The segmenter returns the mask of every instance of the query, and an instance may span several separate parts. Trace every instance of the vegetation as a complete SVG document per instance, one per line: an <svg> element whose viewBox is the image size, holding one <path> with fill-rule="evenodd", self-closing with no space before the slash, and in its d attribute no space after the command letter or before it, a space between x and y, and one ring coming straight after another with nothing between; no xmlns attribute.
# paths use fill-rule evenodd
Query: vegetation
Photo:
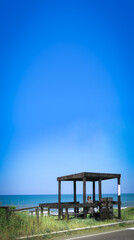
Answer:
<svg viewBox="0 0 134 240"><path fill-rule="evenodd" d="M54 231L58 231L62 230L71 229L82 227L91 226L95 225L111 223L116 221L115 219L111 220L101 221L97 221L93 219L88 218L86 219L80 219L78 218L72 219L68 221L64 220L60 221L56 221L56 217L49 216L51 217L44 216L43 218L40 217L39 225L37 225L36 217L33 215L29 215L29 213L27 212L10 212L8 222L6 218L6 213L4 209L0 209L0 239L4 240L13 239L20 236L26 236L34 234L44 233L48 233ZM130 207L132 208L127 208L122 210L122 220L134 220L134 207ZM117 214L117 210L114 210L115 214Z"/></svg>

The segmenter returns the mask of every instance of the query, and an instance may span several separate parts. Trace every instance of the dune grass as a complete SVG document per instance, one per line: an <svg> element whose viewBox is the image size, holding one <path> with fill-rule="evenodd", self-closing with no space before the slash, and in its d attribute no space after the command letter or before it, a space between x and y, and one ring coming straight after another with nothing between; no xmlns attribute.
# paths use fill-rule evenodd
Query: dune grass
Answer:
<svg viewBox="0 0 134 240"><path fill-rule="evenodd" d="M97 225L102 224L111 223L116 221L115 219L102 221L97 221L94 219L86 218L88 219L83 219L75 218L68 221L64 220L60 221L56 220L56 217L50 216L51 217L44 216L42 219L40 216L39 225L37 225L36 216L32 215L29 215L28 212L11 212L9 216L8 222L7 223L5 211L6 210L2 209L0 211L0 239L4 240L13 239L20 236L26 236L34 234L45 233L56 231L72 229L82 227ZM129 208L121 210L122 216L122 220L134 220L134 207ZM114 210L115 214L117 214L117 210Z"/></svg>

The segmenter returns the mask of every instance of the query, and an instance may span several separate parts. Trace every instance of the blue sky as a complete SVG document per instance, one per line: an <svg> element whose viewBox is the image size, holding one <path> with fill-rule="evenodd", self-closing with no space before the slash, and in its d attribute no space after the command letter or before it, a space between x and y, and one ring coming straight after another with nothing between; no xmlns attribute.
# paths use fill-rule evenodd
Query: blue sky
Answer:
<svg viewBox="0 0 134 240"><path fill-rule="evenodd" d="M105 0L69 1L32 1L16 1L0 1L0 23L1 27L0 50L1 55L0 62L0 157L0 181L1 185L0 194L38 194L57 193L57 185L55 177L85 171L94 172L122 173L121 190L125 193L134 193L133 177L134 169L134 98L133 94L134 84L134 33L133 29L134 23L133 9L134 1L109 1ZM117 192L116 180L103 184L103 193ZM64 184L63 193L71 193L72 189L70 184ZM81 186L77 192L82 193Z"/></svg>

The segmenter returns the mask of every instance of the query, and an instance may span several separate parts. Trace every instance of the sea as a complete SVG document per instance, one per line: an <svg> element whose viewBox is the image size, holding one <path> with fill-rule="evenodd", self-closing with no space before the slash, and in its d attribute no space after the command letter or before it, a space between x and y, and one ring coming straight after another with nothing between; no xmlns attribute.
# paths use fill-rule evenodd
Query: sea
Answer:
<svg viewBox="0 0 134 240"><path fill-rule="evenodd" d="M53 203L58 202L58 195L56 194L52 194L50 195L0 195L0 206L15 206L18 210L19 208L32 207L37 206L42 203ZM122 208L134 206L134 194L121 194L121 206ZM61 196L61 202L73 202L73 194L64 194L62 195ZM102 194L102 197L112 197L114 201L117 201L117 194ZM84 196L81 194L77 194L77 202L78 200L81 204ZM97 201L99 197L97 193L96 195L96 199ZM90 194L91 196L92 198L92 194ZM116 205L115 207L117 207Z"/></svg>

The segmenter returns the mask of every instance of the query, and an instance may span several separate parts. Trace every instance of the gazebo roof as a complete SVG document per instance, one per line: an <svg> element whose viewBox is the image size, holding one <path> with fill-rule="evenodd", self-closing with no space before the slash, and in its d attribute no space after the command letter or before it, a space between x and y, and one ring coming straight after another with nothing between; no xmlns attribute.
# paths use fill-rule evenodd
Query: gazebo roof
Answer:
<svg viewBox="0 0 134 240"><path fill-rule="evenodd" d="M57 181L72 181L74 180L79 181L83 181L83 178L87 179L85 180L88 181L98 181L99 179L104 180L112 179L116 178L120 178L121 176L121 174L117 174L105 173L99 173L87 172L83 172L81 173L73 174L60 177L57 177Z"/></svg>

